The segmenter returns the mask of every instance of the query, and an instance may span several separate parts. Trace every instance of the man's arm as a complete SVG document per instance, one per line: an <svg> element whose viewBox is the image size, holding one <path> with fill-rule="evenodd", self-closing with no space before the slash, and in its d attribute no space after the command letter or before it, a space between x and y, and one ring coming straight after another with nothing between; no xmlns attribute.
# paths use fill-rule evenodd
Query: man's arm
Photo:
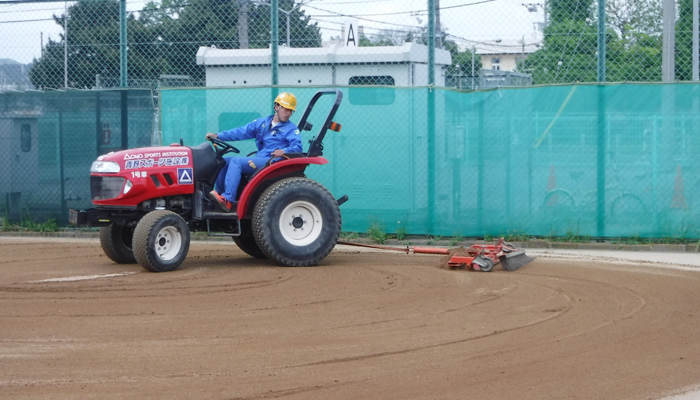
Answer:
<svg viewBox="0 0 700 400"><path fill-rule="evenodd" d="M244 126L220 132L217 134L209 133L205 136L209 139L210 135L223 141L236 141L248 139L255 138L258 126L259 126L261 119L256 120L251 122Z"/></svg>
<svg viewBox="0 0 700 400"><path fill-rule="evenodd" d="M302 151L302 146L300 132L298 128L294 125L293 129L288 130L285 136L289 145L282 149L279 149L286 153L293 153Z"/></svg>

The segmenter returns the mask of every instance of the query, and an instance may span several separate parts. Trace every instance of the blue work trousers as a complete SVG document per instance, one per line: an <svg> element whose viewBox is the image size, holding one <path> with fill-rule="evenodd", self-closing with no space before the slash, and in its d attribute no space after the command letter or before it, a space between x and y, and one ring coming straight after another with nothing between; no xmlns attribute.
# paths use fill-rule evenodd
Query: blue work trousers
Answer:
<svg viewBox="0 0 700 400"><path fill-rule="evenodd" d="M259 169L263 167L269 158L251 157L226 157L225 160L227 164L220 172L216 181L216 189L220 194L231 202L235 202L238 188L242 175L251 175ZM251 160L257 168L254 168L249 164Z"/></svg>

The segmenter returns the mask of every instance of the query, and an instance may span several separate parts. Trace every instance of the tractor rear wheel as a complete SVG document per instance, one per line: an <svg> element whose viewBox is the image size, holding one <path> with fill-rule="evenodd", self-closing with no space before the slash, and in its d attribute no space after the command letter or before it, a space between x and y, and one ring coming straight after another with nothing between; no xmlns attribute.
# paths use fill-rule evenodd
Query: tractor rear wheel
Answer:
<svg viewBox="0 0 700 400"><path fill-rule="evenodd" d="M134 234L133 245L135 260L145 269L152 272L164 272L176 270L185 259L189 249L190 239L190 233L187 224L182 217L173 212L165 210L156 210L145 215L137 225Z"/></svg>
<svg viewBox="0 0 700 400"><path fill-rule="evenodd" d="M247 254L257 259L265 259L269 258L265 255L257 244L253 235L252 228L250 220L246 219L240 221L241 227L241 232L240 236L233 236L233 240L238 247Z"/></svg>
<svg viewBox="0 0 700 400"><path fill-rule="evenodd" d="M317 264L329 254L337 242L341 228L341 215L337 202L326 188L314 181L304 178L295 177L279 181L266 190L255 205L253 213L253 233L259 247L266 256L285 266L308 266Z"/></svg>
<svg viewBox="0 0 700 400"><path fill-rule="evenodd" d="M134 232L134 223L129 223L120 225L114 223L100 228L100 240L102 249L109 259L117 263L124 264L132 264L136 262L132 248L132 244Z"/></svg>

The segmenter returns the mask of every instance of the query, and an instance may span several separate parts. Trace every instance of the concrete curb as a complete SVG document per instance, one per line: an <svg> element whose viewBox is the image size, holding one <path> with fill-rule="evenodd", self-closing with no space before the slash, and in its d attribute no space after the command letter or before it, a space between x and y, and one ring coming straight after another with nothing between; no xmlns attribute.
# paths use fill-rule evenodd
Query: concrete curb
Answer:
<svg viewBox="0 0 700 400"><path fill-rule="evenodd" d="M699 252L698 243L678 244L649 244L629 245L617 244L606 242L556 242L539 239L522 242L509 242L516 247L526 249L559 249L592 250L628 251L649 252ZM490 242L478 240L468 240L457 242L442 240L415 239L409 238L410 239L400 241L393 239L386 240L384 246L397 246L401 247L406 246L453 247L468 247L474 244L492 244L495 242ZM360 238L352 239L342 238L339 240L353 243L378 245L378 243L366 238Z"/></svg>
<svg viewBox="0 0 700 400"><path fill-rule="evenodd" d="M539 239L534 239L526 242L509 242L516 247L527 249L564 249L587 250L631 251L644 252L681 252L698 253L700 249L699 243L677 244L648 244L630 245L616 244L608 242L556 242ZM400 247L409 246L448 247L468 247L474 244L490 244L494 243L478 240L467 240L456 242L449 240L432 240L425 238L409 238L405 240L388 239L383 245ZM99 232L95 230L69 230L54 232L0 231L0 237L46 237L88 239L99 239ZM192 235L192 240L221 241L230 241L229 236L208 236L200 234ZM377 245L377 243L367 238L358 238L350 239L341 237L340 240L353 243Z"/></svg>

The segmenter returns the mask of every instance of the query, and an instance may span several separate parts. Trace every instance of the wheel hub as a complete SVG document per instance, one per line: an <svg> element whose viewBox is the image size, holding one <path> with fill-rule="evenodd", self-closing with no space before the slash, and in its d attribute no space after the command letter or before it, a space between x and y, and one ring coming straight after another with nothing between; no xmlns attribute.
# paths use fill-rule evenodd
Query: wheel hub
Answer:
<svg viewBox="0 0 700 400"><path fill-rule="evenodd" d="M299 246L307 245L315 241L320 235L323 225L322 216L320 210L312 203L305 201L297 201L288 205L281 213L279 223L280 232L286 241L294 245Z"/></svg>
<svg viewBox="0 0 700 400"><path fill-rule="evenodd" d="M170 226L162 229L157 236L155 245L156 253L162 260L167 261L173 259L179 252L183 242L181 231L174 227Z"/></svg>
<svg viewBox="0 0 700 400"><path fill-rule="evenodd" d="M304 221L301 216L294 217L291 224L294 228L299 229L303 227Z"/></svg>

